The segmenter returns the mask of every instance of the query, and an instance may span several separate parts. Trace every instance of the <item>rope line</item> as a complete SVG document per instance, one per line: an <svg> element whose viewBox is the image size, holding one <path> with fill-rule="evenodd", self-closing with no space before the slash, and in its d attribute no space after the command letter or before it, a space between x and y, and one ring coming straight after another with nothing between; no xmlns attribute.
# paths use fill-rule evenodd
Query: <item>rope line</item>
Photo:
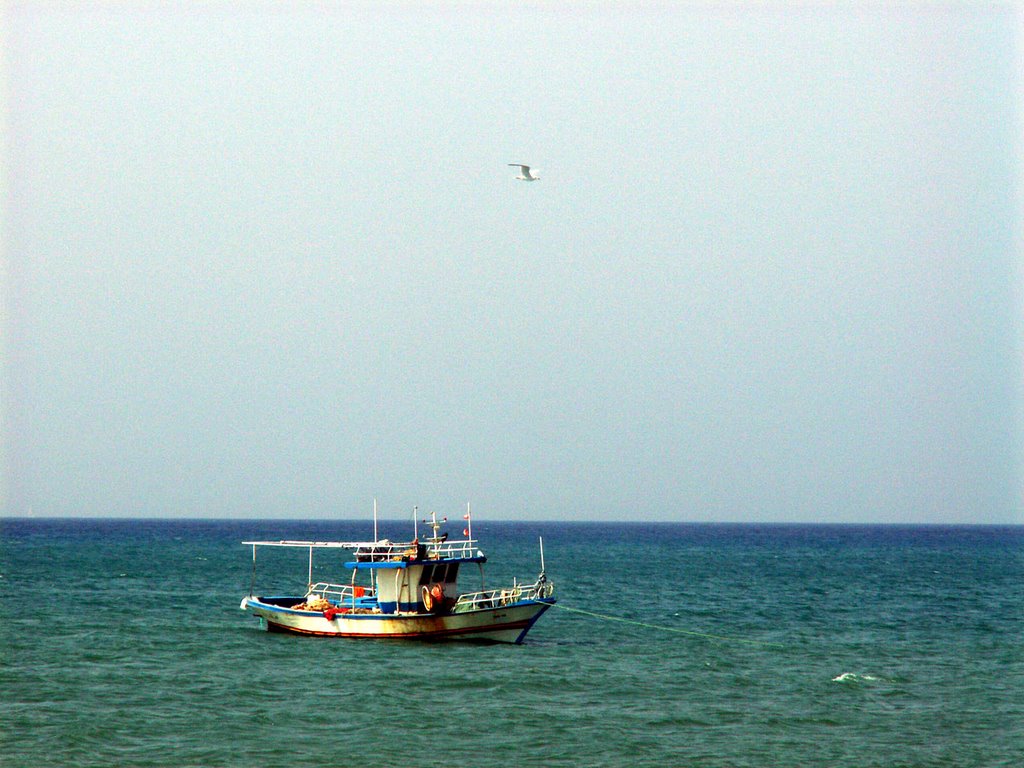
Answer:
<svg viewBox="0 0 1024 768"><path fill-rule="evenodd" d="M652 629L708 639L722 641L774 647L786 647L783 643L755 640L704 633L627 619L621 617L597 613L567 606L556 602L553 606L564 610L598 619L612 621Z"/></svg>

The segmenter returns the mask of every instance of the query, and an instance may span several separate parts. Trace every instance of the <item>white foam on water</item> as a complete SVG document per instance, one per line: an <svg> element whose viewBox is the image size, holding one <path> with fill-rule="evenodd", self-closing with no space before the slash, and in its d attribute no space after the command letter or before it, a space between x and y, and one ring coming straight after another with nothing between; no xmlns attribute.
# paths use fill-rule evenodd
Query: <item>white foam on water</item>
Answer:
<svg viewBox="0 0 1024 768"><path fill-rule="evenodd" d="M867 674L861 674L850 672L845 672L831 679L834 682L840 682L877 681L879 678L875 676Z"/></svg>

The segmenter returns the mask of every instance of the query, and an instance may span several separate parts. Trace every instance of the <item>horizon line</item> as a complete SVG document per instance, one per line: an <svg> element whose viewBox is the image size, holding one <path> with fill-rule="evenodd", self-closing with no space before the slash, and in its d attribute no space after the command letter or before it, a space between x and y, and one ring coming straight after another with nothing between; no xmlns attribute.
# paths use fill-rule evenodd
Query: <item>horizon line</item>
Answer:
<svg viewBox="0 0 1024 768"><path fill-rule="evenodd" d="M651 519L596 519L574 520L547 518L535 519L482 518L485 523L584 525L593 524L632 525L683 525L794 526L866 526L941 527L1024 527L1024 522L976 522L897 521L864 520L860 521L754 520L673 520ZM353 523L363 522L373 518L355 517L193 517L90 515L73 516L46 515L0 515L0 521L101 521L124 522L199 522L222 523L226 522L305 523L338 522ZM408 518L378 518L378 522L397 523L408 523Z"/></svg>

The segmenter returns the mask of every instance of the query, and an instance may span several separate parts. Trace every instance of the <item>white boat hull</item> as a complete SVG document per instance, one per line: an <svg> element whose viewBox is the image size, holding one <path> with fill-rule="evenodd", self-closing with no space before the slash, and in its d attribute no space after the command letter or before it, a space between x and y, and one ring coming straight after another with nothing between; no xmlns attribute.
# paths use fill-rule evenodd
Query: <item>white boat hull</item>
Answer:
<svg viewBox="0 0 1024 768"><path fill-rule="evenodd" d="M519 644L537 619L554 603L554 599L526 600L499 607L443 614L407 613L387 614L373 613L339 614L329 617L323 613L286 608L251 596L243 599L240 608L258 617L268 630L308 635L359 638L467 639Z"/></svg>

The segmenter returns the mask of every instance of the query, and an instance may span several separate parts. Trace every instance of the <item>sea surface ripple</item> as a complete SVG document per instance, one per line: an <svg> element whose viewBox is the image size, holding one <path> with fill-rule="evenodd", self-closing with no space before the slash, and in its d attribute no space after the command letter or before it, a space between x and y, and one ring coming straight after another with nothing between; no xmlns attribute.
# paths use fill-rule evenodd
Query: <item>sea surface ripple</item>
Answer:
<svg viewBox="0 0 1024 768"><path fill-rule="evenodd" d="M560 603L541 619L522 646L319 639L267 634L237 608L253 576L246 538L367 538L363 522L50 520L0 520L0 763L7 768L95 766L451 766L759 766L1024 766L1024 527L970 527L509 523L473 522L488 557L487 580L493 585L537 575L537 537L543 535L547 569ZM305 582L305 554L290 551L260 562L257 589L301 589ZM398 540L409 533L392 521L381 532ZM336 563L325 563L314 576L337 578Z"/></svg>

